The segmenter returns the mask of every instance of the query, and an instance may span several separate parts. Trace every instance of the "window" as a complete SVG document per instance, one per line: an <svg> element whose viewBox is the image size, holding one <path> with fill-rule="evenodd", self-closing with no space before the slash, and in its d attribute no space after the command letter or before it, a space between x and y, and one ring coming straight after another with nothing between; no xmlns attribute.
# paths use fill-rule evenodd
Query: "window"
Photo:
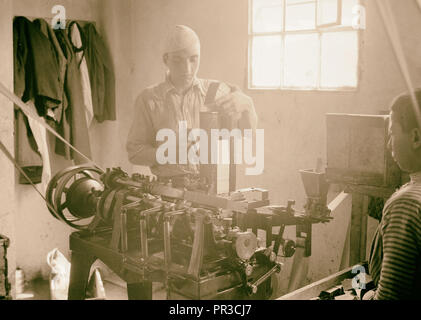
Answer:
<svg viewBox="0 0 421 320"><path fill-rule="evenodd" d="M357 87L358 81L358 65L359 43L358 29L352 27L355 9L358 4L358 0L250 0L249 37L249 89L287 89L327 90L352 89Z"/></svg>

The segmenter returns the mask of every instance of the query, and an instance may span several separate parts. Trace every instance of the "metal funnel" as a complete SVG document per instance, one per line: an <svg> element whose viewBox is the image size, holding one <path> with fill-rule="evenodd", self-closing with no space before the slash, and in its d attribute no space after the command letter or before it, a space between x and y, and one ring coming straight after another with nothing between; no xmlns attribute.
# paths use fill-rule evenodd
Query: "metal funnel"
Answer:
<svg viewBox="0 0 421 320"><path fill-rule="evenodd" d="M319 198L323 202L327 202L327 196L329 185L326 179L324 172L317 172L311 168L306 170L300 170L300 172L305 191L308 198Z"/></svg>

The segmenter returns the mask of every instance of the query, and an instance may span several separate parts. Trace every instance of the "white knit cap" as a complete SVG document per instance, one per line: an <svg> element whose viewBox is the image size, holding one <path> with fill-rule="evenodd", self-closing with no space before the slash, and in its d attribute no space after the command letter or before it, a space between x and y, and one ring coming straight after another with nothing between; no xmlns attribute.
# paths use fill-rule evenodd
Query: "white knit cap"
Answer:
<svg viewBox="0 0 421 320"><path fill-rule="evenodd" d="M199 38L195 32L190 28L186 26L182 25L176 25L169 30L166 40L165 40L163 52L164 54L174 52L185 49L190 48L196 48L200 51L200 42Z"/></svg>

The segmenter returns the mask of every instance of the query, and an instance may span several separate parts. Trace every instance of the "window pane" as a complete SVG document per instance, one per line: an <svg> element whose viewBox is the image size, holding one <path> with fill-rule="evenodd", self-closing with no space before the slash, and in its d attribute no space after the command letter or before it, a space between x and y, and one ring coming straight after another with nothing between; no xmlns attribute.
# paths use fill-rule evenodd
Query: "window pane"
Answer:
<svg viewBox="0 0 421 320"><path fill-rule="evenodd" d="M282 45L281 40L281 36L256 36L253 38L252 49L252 87L280 87L281 67L281 51Z"/></svg>
<svg viewBox="0 0 421 320"><path fill-rule="evenodd" d="M286 35L285 40L284 76L284 87L292 87L313 88L317 86L319 59L319 34L315 33L313 34Z"/></svg>
<svg viewBox="0 0 421 320"><path fill-rule="evenodd" d="M283 30L283 0L253 0L253 7L252 9L253 15L252 32L278 32Z"/></svg>
<svg viewBox="0 0 421 320"><path fill-rule="evenodd" d="M319 0L318 3L318 12L317 10L318 16L318 22L317 20L318 25L322 25L336 23L338 19L338 0Z"/></svg>
<svg viewBox="0 0 421 320"><path fill-rule="evenodd" d="M321 59L321 86L325 88L344 87L357 87L358 45L358 38L357 31L348 31L346 32L335 32L322 34L321 49L322 54Z"/></svg>
<svg viewBox="0 0 421 320"><path fill-rule="evenodd" d="M316 5L315 1L311 1L309 4L307 0L306 3L300 3L303 1L295 0L287 0L286 3L286 30L291 31L296 30L315 29L316 25L316 19L315 15L316 11Z"/></svg>
<svg viewBox="0 0 421 320"><path fill-rule="evenodd" d="M305 3L314 2L317 0L286 0L288 6L289 5L303 4Z"/></svg>
<svg viewBox="0 0 421 320"><path fill-rule="evenodd" d="M352 24L354 16L353 11L354 7L358 4L358 0L342 0L342 25L347 26L352 26Z"/></svg>

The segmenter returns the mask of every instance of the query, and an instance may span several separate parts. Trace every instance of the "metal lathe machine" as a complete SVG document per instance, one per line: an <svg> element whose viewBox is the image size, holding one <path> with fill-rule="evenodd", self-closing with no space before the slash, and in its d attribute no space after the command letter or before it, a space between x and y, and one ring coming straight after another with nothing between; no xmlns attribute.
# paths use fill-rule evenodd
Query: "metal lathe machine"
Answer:
<svg viewBox="0 0 421 320"><path fill-rule="evenodd" d="M330 212L326 205L327 185L323 174L307 170L300 171L308 198L304 211L300 212L293 209L294 201L289 201L287 206L270 206L267 191L255 188L239 190L226 195L212 195L197 183L194 190L174 188L171 183L162 183L137 174L130 177L119 168L104 172L97 168L88 166L78 166L66 169L56 174L49 184L47 192L47 204L51 215L78 230L70 236L70 248L72 252L69 299L84 299L91 264L98 258L127 283L129 299L152 299L152 281L165 284L168 299L268 299L272 294L271 275L281 272L281 265L277 260L278 255L292 258L296 247L305 248L306 256L311 255L311 236L312 224L330 221ZM290 240L283 237L285 226L296 226L296 240ZM258 238L258 230L263 230L266 235L263 241ZM279 227L279 233L273 234L272 227Z"/></svg>

